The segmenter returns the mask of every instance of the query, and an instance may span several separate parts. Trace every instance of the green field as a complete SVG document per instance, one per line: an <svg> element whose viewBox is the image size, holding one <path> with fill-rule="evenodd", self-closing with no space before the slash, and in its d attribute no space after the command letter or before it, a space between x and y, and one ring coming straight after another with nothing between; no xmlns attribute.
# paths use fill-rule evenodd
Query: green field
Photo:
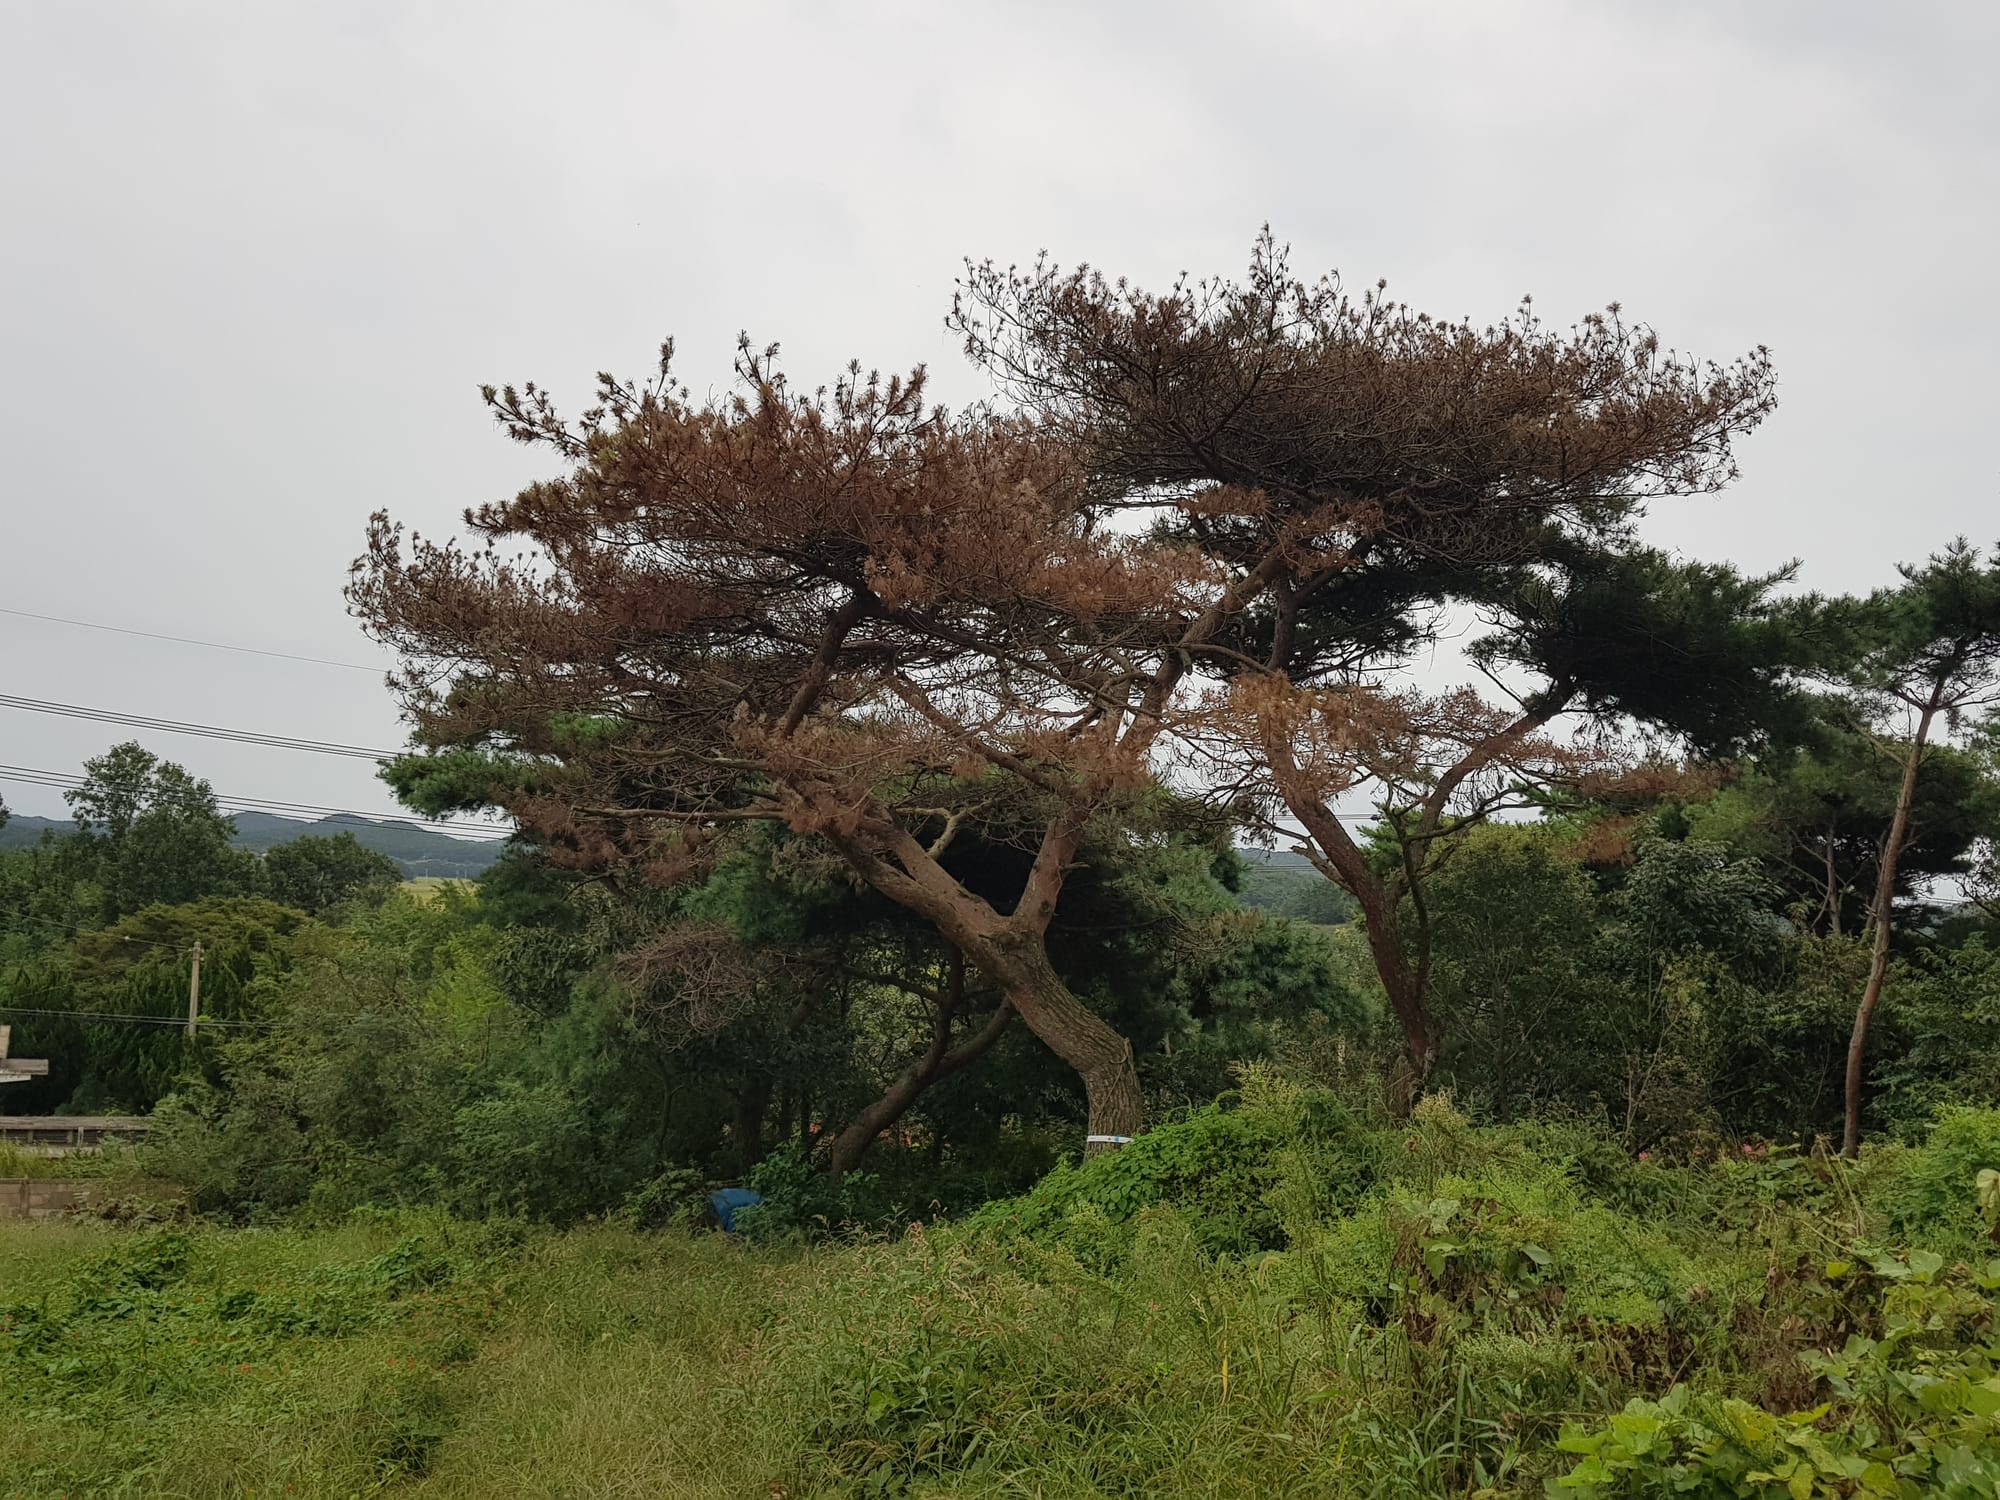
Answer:
<svg viewBox="0 0 2000 1500"><path fill-rule="evenodd" d="M1927 1146L1876 1151L1858 1167L1785 1155L1737 1155L1674 1167L1625 1159L1582 1128L1484 1129L1433 1103L1408 1127L1343 1122L1310 1097L1280 1088L1191 1118L958 1223L814 1246L598 1223L564 1231L371 1210L316 1229L57 1222L0 1225L0 1469L15 1496L1331 1496L1536 1495L1565 1475L1572 1495L1984 1495L2000 1473L1992 1221L1973 1169L2000 1147L2000 1114L1954 1115Z"/></svg>
<svg viewBox="0 0 2000 1500"><path fill-rule="evenodd" d="M729 1245L598 1232L514 1243L503 1233L437 1222L360 1224L329 1231L126 1231L81 1224L9 1226L0 1231L0 1285L12 1307L0 1468L20 1496L350 1496L406 1489L443 1495L744 1495L769 1459L735 1451L730 1434L747 1413L718 1386L790 1277L783 1267L761 1267Z"/></svg>
<svg viewBox="0 0 2000 1500"><path fill-rule="evenodd" d="M446 891L454 889L471 889L472 882L455 877L419 876L401 881L401 889L420 901L433 902L441 899Z"/></svg>

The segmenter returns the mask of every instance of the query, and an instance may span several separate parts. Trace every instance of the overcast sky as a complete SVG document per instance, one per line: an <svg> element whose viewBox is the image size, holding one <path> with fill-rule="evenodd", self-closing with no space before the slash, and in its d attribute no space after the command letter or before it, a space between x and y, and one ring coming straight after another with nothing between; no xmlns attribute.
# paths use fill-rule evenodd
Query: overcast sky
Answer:
<svg viewBox="0 0 2000 1500"><path fill-rule="evenodd" d="M1767 343L1781 377L1780 411L1742 450L1744 479L1724 496L1663 506L1649 525L1660 543L1760 570L1802 556L1809 586L1859 590L1959 533L2000 535L2000 463L1992 439L2000 344L1992 270L2000 260L2000 5L1984 0L1517 3L1507 0L983 4L365 3L0 3L0 607L368 665L384 660L346 617L339 591L372 509L445 531L464 506L508 494L542 461L492 429L476 396L480 382L534 379L580 399L597 369L642 375L669 333L696 388L723 384L737 331L781 342L793 377L816 384L850 356L887 367L928 361L944 399L986 394L941 324L962 259L1056 256L1157 285L1181 270L1239 272L1267 220L1304 271L1336 269L1438 314L1495 318L1526 293L1561 323L1617 299L1676 346L1721 359ZM365 745L401 743L395 710L374 673L157 642L0 614L0 693ZM232 794L389 811L369 763L160 734L140 737ZM70 771L124 731L0 707L0 762ZM59 792L0 782L16 811L60 815Z"/></svg>

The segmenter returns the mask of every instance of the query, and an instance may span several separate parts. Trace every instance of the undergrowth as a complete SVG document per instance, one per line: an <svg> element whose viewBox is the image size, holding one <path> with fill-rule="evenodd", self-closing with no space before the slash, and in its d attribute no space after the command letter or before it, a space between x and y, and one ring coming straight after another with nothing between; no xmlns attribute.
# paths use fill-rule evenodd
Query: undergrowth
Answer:
<svg viewBox="0 0 2000 1500"><path fill-rule="evenodd" d="M1584 1125L1478 1128L1438 1100L1398 1127L1359 1121L1327 1099L1253 1074L1239 1096L1149 1134L1128 1151L1058 1168L1021 1197L891 1236L762 1247L720 1235L602 1225L560 1233L510 1224L377 1215L322 1229L116 1228L74 1222L0 1229L0 1496L442 1495L937 1496L1714 1496L1991 1495L2000 1469L2000 1263L2000 1113L1953 1113L1922 1144L1876 1151L1856 1167L1816 1155L1755 1150L1692 1162L1632 1161Z"/></svg>

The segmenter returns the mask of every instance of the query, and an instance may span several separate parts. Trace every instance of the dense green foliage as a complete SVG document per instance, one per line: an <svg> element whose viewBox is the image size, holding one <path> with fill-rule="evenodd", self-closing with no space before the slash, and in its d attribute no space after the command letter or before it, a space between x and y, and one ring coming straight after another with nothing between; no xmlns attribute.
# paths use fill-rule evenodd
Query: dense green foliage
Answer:
<svg viewBox="0 0 2000 1500"><path fill-rule="evenodd" d="M1282 851L1244 850L1240 894L1244 902L1296 920L1319 924L1339 924L1353 920L1354 902L1337 885L1327 880L1301 856Z"/></svg>
<svg viewBox="0 0 2000 1500"><path fill-rule="evenodd" d="M359 844L351 831L332 837L307 836L271 848L263 858L264 880L272 899L319 917L336 911L346 903L380 897L401 882L401 872L396 860Z"/></svg>

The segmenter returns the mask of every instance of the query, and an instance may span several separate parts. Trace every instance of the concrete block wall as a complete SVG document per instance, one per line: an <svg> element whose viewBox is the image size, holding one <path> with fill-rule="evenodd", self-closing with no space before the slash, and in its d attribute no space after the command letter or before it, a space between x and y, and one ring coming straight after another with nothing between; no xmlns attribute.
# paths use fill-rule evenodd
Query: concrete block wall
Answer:
<svg viewBox="0 0 2000 1500"><path fill-rule="evenodd" d="M0 1219L44 1217L88 1206L96 1185L89 1183L48 1179L0 1179Z"/></svg>

